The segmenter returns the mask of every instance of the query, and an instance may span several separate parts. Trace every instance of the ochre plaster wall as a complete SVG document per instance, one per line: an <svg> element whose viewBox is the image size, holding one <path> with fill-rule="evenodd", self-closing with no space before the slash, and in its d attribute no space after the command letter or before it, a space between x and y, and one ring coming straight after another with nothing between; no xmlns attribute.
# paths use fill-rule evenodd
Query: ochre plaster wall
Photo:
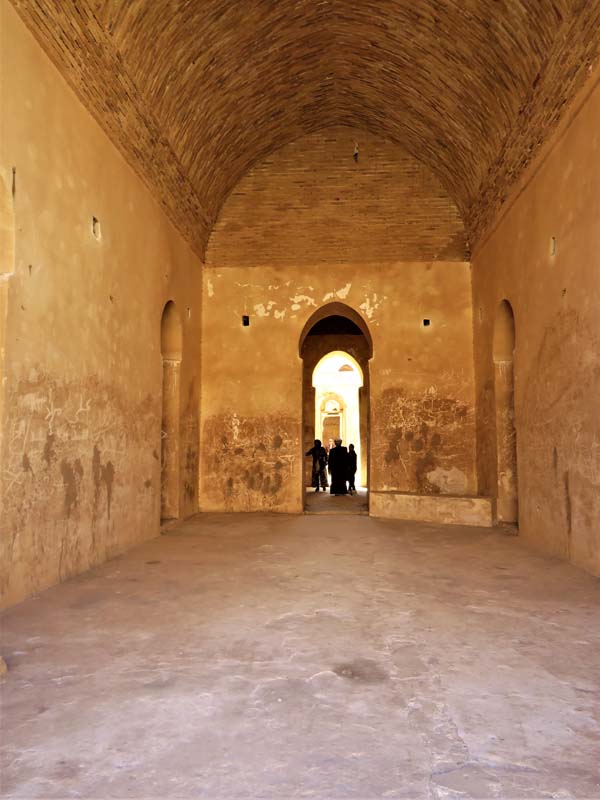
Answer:
<svg viewBox="0 0 600 800"><path fill-rule="evenodd" d="M160 322L164 302L173 298L182 317L184 342L181 382L181 514L191 514L197 507L198 412L201 266L144 187L63 81L6 1L0 2L2 130L0 162L4 184L11 187L13 166L16 170L14 205L16 234L14 274L3 281L7 312L1 374L3 395L0 532L3 604L11 603L102 561L159 531L161 383ZM92 215L101 221L100 242L91 233Z"/></svg>
<svg viewBox="0 0 600 800"><path fill-rule="evenodd" d="M514 311L516 335L514 366L520 533L536 545L600 575L600 88L594 75L538 161L520 183L490 234L475 251L473 262L473 293L477 398L478 466L480 492L494 493L497 481L492 346L494 319L501 301L506 297ZM556 238L556 255L551 254L551 236Z"/></svg>
<svg viewBox="0 0 600 800"><path fill-rule="evenodd" d="M366 271L362 264L308 268L206 268L203 319L203 369L200 508L204 509L299 511L302 507L303 472L302 399L302 362L298 353L300 334L314 310L332 301L343 302L363 315L372 334L374 355L370 362L371 400L371 490L469 494L475 492L471 293L469 264L460 262L400 262L379 264ZM242 314L250 315L250 327L242 327ZM431 319L431 326L423 328L423 317Z"/></svg>
<svg viewBox="0 0 600 800"><path fill-rule="evenodd" d="M467 249L463 228L455 206L429 171L397 147L357 131L339 127L306 136L265 159L240 182L225 205L208 244L203 303L203 371L200 505L204 509L299 511L302 507L303 453L313 430L302 430L302 364L297 350L304 325L317 309L331 302L343 302L361 315L371 330L375 352L370 363L370 488L381 491L467 493L475 492L474 415L470 265L463 260ZM241 316L250 315L250 327L242 327ZM359 145L358 163L353 159L355 142Z"/></svg>

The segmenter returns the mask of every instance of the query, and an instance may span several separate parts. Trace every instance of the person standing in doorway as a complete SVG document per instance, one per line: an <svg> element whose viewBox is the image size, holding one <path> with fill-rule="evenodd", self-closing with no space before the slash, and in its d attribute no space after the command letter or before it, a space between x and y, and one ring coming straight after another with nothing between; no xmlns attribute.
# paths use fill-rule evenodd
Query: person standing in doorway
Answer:
<svg viewBox="0 0 600 800"><path fill-rule="evenodd" d="M353 444L350 444L347 458L348 468L347 477L349 493L352 495L356 490L355 483L355 476L357 469L357 455Z"/></svg>
<svg viewBox="0 0 600 800"><path fill-rule="evenodd" d="M342 446L342 439L334 439L335 447L330 450L329 457L329 470L331 477L331 482L330 493L333 495L343 495L347 494L347 474L348 452L346 448Z"/></svg>
<svg viewBox="0 0 600 800"><path fill-rule="evenodd" d="M313 461L312 466L312 486L318 493L320 485L324 492L328 486L328 483L325 469L327 465L327 454L325 449L322 445L320 440L315 439L313 447L306 452L305 456L312 456Z"/></svg>

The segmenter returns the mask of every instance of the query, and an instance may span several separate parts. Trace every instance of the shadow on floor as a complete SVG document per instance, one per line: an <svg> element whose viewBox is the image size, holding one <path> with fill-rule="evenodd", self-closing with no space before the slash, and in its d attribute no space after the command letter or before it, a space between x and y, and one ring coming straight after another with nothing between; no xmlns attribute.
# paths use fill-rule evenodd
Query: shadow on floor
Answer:
<svg viewBox="0 0 600 800"><path fill-rule="evenodd" d="M353 495L347 495L335 496L330 494L329 490L316 492L312 487L307 487L305 491L305 497L304 512L308 514L359 514L368 515L368 489L360 487Z"/></svg>

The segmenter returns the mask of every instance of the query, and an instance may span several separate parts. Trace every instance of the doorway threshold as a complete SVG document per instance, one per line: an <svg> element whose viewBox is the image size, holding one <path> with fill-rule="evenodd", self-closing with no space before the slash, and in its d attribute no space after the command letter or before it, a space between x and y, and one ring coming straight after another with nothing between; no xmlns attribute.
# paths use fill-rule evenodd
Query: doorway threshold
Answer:
<svg viewBox="0 0 600 800"><path fill-rule="evenodd" d="M368 489L360 487L353 495L330 495L329 490L316 492L313 488L307 487L305 494L304 514L344 514L365 515L369 515L368 504Z"/></svg>

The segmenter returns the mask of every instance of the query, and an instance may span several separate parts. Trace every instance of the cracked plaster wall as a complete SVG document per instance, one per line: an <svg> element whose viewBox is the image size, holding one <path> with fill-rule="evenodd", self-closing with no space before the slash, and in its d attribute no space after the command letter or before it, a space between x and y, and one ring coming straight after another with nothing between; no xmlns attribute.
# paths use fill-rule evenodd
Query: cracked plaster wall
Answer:
<svg viewBox="0 0 600 800"><path fill-rule="evenodd" d="M597 76L593 76L539 159L521 181L492 232L473 255L473 293L477 400L478 474L481 493L494 493L497 480L492 345L494 317L503 298L509 299L514 311L516 334L514 372L519 518L519 533L544 550L567 559L600 575L600 137L600 89ZM551 238L555 238L557 252L553 256Z"/></svg>
<svg viewBox="0 0 600 800"><path fill-rule="evenodd" d="M197 510L197 487L200 306L200 264L142 184L70 90L7 3L0 4L2 99L3 110L0 164L4 184L10 187L15 167L15 257L12 273L3 277L0 301L5 304L1 363L2 416L0 546L2 603L10 604L100 562L159 532L161 409L160 318L165 301L173 299L181 312L184 329L184 359L182 364L180 506L184 515ZM92 215L101 221L100 242L91 233Z"/></svg>

